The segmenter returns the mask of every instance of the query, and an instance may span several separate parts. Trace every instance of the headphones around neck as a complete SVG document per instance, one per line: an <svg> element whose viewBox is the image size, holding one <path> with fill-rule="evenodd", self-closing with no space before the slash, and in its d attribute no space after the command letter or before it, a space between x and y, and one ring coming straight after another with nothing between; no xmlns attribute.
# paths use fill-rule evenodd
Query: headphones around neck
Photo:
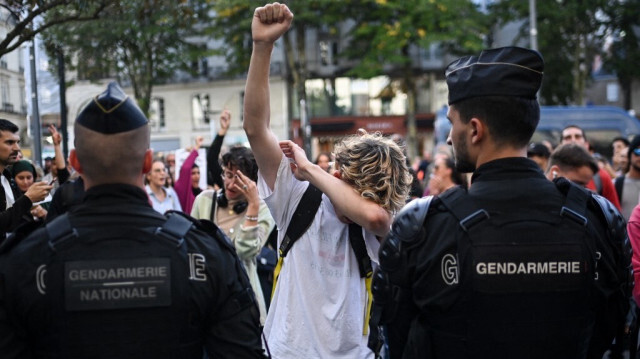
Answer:
<svg viewBox="0 0 640 359"><path fill-rule="evenodd" d="M228 206L228 199L226 198L224 188L218 192L218 193L216 201L218 206L225 208ZM235 204L232 208L232 209L235 214L239 214L243 212L247 209L248 205L248 202L244 201L240 201Z"/></svg>

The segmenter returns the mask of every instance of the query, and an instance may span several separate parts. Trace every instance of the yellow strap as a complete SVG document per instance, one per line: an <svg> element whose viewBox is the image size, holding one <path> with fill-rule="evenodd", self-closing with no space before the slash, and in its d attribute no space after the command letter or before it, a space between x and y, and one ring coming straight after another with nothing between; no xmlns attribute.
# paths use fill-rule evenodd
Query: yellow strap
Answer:
<svg viewBox="0 0 640 359"><path fill-rule="evenodd" d="M364 322L363 335L367 336L369 331L369 323L373 298L371 290L372 280L372 273L368 273L367 277L365 279L365 285L367 292L367 300L365 312Z"/></svg>
<svg viewBox="0 0 640 359"><path fill-rule="evenodd" d="M364 320L363 335L368 335L369 329L369 322L373 298L371 290L372 280L372 273L368 273L367 277L365 277L365 285L367 293L367 301L364 316ZM283 262L283 257L279 257L277 264L274 270L274 274L273 285L272 289L271 298L273 297Z"/></svg>
<svg viewBox="0 0 640 359"><path fill-rule="evenodd" d="M275 291L275 290L281 269L283 261L283 257L279 256L277 264L274 270L273 277L273 284L272 289L271 298L273 298Z"/></svg>

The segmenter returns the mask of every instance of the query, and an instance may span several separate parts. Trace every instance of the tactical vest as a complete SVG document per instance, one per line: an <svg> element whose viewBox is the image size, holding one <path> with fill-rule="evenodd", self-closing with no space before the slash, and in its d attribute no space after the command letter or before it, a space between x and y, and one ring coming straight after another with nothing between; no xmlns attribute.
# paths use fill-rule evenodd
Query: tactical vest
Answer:
<svg viewBox="0 0 640 359"><path fill-rule="evenodd" d="M440 228L444 236L454 236L457 250L450 253L440 253L433 259L439 263L442 280L452 288L445 308L438 311L418 312L405 319L413 324L409 330L404 353L399 353L390 348L390 358L428 358L586 358L594 320L593 301L594 283L598 278L598 262L600 254L597 250L594 238L588 234L586 213L591 194L571 185L565 201L559 212L549 213L530 208L525 211L517 210L489 213L461 188L449 191L438 198L458 223L458 229ZM384 271L392 272L394 268L381 268L381 273L374 274L374 304L383 303L385 313L374 312L371 319L383 323L389 323L396 317L405 315L403 308L412 305L407 289L393 285ZM393 267L401 257L402 246L423 237L422 226L430 204L405 209L409 214L406 219L399 218L406 231L393 231L381 250L381 257L388 257L381 266ZM370 342L370 346L380 348L381 343ZM380 327L376 331L379 336L385 332ZM477 189L484 183L473 184ZM432 221L425 226L438 225Z"/></svg>
<svg viewBox="0 0 640 359"><path fill-rule="evenodd" d="M243 295L232 297L224 308L211 308L211 301L216 295L216 283L211 283L206 261L211 260L197 248L192 248L185 236L197 226L192 220L176 212L169 215L167 222L161 227L137 228L133 226L107 228L75 227L73 219L63 215L47 225L49 255L42 269L42 280L38 288L46 297L45 302L50 303L49 318L42 322L50 325L48 342L41 348L34 348L42 358L77 358L84 357L123 358L122 353L128 353L127 358L149 357L160 358L201 358L204 346L203 336L213 310L217 313L212 317L227 318L255 303L250 289ZM223 250L230 249L224 238L212 235ZM52 348L61 348L59 353L47 352ZM250 288L245 274L241 281ZM217 292L225 292L230 288L217 288ZM236 261L237 269L241 268L240 262ZM244 271L235 271L242 276Z"/></svg>

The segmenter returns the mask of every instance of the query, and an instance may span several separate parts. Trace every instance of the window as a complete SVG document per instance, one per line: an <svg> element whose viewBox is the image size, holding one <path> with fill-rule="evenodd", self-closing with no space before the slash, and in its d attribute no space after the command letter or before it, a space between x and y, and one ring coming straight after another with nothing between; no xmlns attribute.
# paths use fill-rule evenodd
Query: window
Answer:
<svg viewBox="0 0 640 359"><path fill-rule="evenodd" d="M22 48L20 48L18 52L18 57L19 71L20 73L24 73L24 55L23 53L24 49ZM21 88L23 88L22 86Z"/></svg>
<svg viewBox="0 0 640 359"><path fill-rule="evenodd" d="M338 45L337 41L328 41L324 40L319 42L320 52L320 61L323 66L333 65L337 65Z"/></svg>
<svg viewBox="0 0 640 359"><path fill-rule="evenodd" d="M194 122L194 128L208 127L210 122L210 104L209 95L205 93L201 93L193 96L192 99L192 115Z"/></svg>
<svg viewBox="0 0 640 359"><path fill-rule="evenodd" d="M152 130L156 131L160 131L166 127L165 114L164 99L160 97L152 98L149 111L149 117L150 123Z"/></svg>
<svg viewBox="0 0 640 359"><path fill-rule="evenodd" d="M0 91L2 92L1 99L2 97L3 110L8 111L10 107L11 112L13 111L13 107L10 100L9 85L9 79L7 76L3 76L1 77L0 78Z"/></svg>
<svg viewBox="0 0 640 359"><path fill-rule="evenodd" d="M20 105L21 113L24 114L28 113L27 112L27 106L25 94L25 83L22 81L19 82Z"/></svg>

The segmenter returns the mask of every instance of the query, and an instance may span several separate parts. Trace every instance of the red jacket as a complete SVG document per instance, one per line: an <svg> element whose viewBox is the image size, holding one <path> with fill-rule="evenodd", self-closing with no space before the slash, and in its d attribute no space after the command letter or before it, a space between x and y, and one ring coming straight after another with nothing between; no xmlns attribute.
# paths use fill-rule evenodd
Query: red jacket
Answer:
<svg viewBox="0 0 640 359"><path fill-rule="evenodd" d="M632 247L632 264L634 280L636 284L633 288L633 296L637 304L640 306L640 235L640 204L633 209L627 225L628 236Z"/></svg>
<svg viewBox="0 0 640 359"><path fill-rule="evenodd" d="M601 195L610 201L619 211L623 210L621 208L620 202L611 177L607 172L600 168L599 173L602 185L602 191ZM591 190L597 193L598 192L595 185L595 181L592 179L587 185L586 187Z"/></svg>
<svg viewBox="0 0 640 359"><path fill-rule="evenodd" d="M177 194L181 206L184 213L190 214L195 198L191 184L191 170L199 154L197 150L192 150L192 151L183 163L180 169L180 174L178 179L174 185L174 189Z"/></svg>

